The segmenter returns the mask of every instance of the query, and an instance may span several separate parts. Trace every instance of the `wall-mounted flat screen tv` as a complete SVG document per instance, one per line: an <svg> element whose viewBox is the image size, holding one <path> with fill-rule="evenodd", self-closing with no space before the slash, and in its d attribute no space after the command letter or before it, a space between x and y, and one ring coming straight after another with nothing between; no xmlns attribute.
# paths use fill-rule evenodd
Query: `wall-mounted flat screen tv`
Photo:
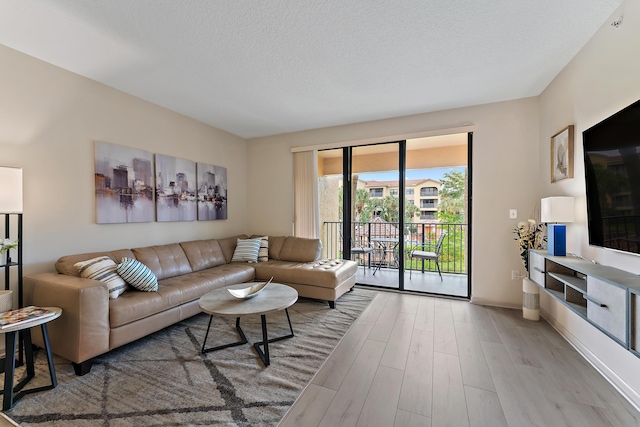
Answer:
<svg viewBox="0 0 640 427"><path fill-rule="evenodd" d="M583 140L586 182L586 192L588 223L589 244L632 253L640 254L640 100L583 132Z"/></svg>

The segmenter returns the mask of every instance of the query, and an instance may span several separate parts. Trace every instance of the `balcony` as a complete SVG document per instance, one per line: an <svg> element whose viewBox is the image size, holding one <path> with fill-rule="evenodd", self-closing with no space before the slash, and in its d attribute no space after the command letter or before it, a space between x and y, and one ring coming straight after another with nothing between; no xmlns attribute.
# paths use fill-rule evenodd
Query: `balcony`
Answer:
<svg viewBox="0 0 640 427"><path fill-rule="evenodd" d="M438 208L438 204L437 200L421 200L420 203L420 209L436 209Z"/></svg>
<svg viewBox="0 0 640 427"><path fill-rule="evenodd" d="M400 262L405 268L404 288L408 290L468 297L467 282L466 237L467 224L452 224L444 223L422 224L413 223L405 224L404 241L404 252L401 257L397 250L397 243L385 241L385 239L397 240L399 235L399 223L387 223L376 217L372 222L353 222L351 226L353 241L352 247L370 247L374 251L365 255L355 255L351 258L359 262L357 283L393 288L398 288L398 271ZM343 258L342 222L324 222L322 228L323 256L329 258ZM412 250L425 247L429 250L435 250L435 244L442 232L448 233L443 242L439 263L443 278L441 282L435 262L415 259L410 259L409 255ZM409 279L410 269L412 274Z"/></svg>
<svg viewBox="0 0 640 427"><path fill-rule="evenodd" d="M420 197L437 197L438 195L438 189L436 188L431 187L427 188L421 188L420 191Z"/></svg>

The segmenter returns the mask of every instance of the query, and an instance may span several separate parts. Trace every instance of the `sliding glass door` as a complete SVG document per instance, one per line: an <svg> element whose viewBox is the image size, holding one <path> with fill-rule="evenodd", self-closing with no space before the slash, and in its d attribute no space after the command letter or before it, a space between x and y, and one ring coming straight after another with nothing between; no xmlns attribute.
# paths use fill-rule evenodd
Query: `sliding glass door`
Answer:
<svg viewBox="0 0 640 427"><path fill-rule="evenodd" d="M351 218L350 232L351 238L351 259L357 260L360 266L357 279L360 284L387 288L402 289L403 257L403 188L403 184L400 173L400 160L405 141L355 147L351 148L350 200Z"/></svg>
<svg viewBox="0 0 640 427"><path fill-rule="evenodd" d="M468 249L470 236L468 223L471 191L469 161L471 133L453 136L425 138L387 143L319 151L318 158L321 238L325 257L352 259L358 262L357 283L362 285L465 297L470 295Z"/></svg>

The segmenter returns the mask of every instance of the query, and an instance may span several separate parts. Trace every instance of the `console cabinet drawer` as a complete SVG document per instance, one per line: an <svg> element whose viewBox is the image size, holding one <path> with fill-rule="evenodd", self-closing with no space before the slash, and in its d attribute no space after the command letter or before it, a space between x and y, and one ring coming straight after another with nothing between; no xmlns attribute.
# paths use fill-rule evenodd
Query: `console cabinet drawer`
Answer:
<svg viewBox="0 0 640 427"><path fill-rule="evenodd" d="M540 286L544 288L545 286L545 257L535 252L529 251L529 278L534 282Z"/></svg>
<svg viewBox="0 0 640 427"><path fill-rule="evenodd" d="M626 342L626 328L627 324L626 317L626 310L627 306L626 299L627 293L625 289L619 287L595 278L590 275L587 279L587 315L588 319L601 328L609 333L622 342Z"/></svg>

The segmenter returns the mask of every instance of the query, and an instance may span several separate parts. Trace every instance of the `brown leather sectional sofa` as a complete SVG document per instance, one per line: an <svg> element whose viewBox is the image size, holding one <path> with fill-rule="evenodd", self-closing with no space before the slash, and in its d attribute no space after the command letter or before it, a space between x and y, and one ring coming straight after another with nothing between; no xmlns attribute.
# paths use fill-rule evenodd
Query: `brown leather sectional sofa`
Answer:
<svg viewBox="0 0 640 427"><path fill-rule="evenodd" d="M356 262L345 260L320 260L321 246L320 240L281 236L269 236L269 261L257 263L230 262L238 239L248 236L235 236L230 238L193 241L157 246L64 256L55 263L57 273L42 273L24 277L25 305L52 306L63 308L62 316L47 327L53 352L73 362L76 373L81 376L89 372L92 358L166 327L200 312L198 301L204 294L219 287L246 282L267 280L273 276L273 281L290 285L303 297L327 300L333 309L339 297L355 285ZM158 278L159 287L157 292L144 292L129 290L115 299L109 299L107 289L102 282L80 277L74 263L105 255L119 263L123 257L134 258L149 267ZM34 331L33 343L43 346L42 337Z"/></svg>

